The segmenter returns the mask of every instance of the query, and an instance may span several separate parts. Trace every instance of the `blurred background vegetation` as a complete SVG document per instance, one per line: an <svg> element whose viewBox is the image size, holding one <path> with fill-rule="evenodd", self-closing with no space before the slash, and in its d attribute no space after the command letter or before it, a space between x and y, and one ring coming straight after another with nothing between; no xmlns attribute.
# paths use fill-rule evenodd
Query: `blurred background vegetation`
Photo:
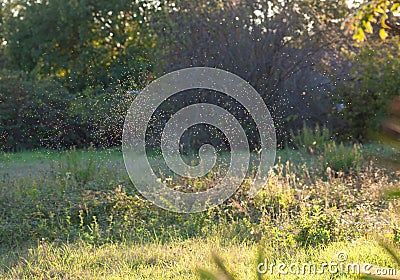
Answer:
<svg viewBox="0 0 400 280"><path fill-rule="evenodd" d="M263 97L274 119L281 146L291 142L290 131L297 131L305 121L308 127L327 126L332 137L341 141L366 141L373 132L380 131L381 123L388 117L387 106L392 98L400 94L400 48L397 17L399 10L398 1L371 1L369 6L360 6L355 2L306 0L302 1L206 0L195 1L163 0L159 1L51 0L46 1L2 0L1 5L0 28L0 149L7 151L27 150L41 147L60 149L72 147L107 147L120 145L124 115L137 90L141 89L152 80L167 72L185 67L196 66L216 67L230 71L249 81ZM189 96L178 97L185 102Z"/></svg>
<svg viewBox="0 0 400 280"><path fill-rule="evenodd" d="M254 253L258 250L258 262L263 255L268 261L303 262L335 261L339 252L347 253L348 262L370 263L378 267L399 267L400 210L400 153L398 149L369 141L375 140L399 146L400 120L400 70L400 1L276 0L196 0L114 0L0 0L0 279L196 279L200 276L206 279L264 279L270 275L257 274ZM234 195L220 205L201 213L179 214L162 210L143 198L126 174L120 148L124 117L133 99L151 81L168 72L190 66L215 67L231 71L249 82L260 94L271 112L276 128L279 147L277 159L265 187L256 197L248 197L251 180L246 180ZM259 147L255 124L244 109L233 100L217 92L192 91L177 94L153 114L155 121L149 124L150 145L159 142L156 136L170 115L182 106L200 102L214 103L230 111L241 122L254 149ZM150 153L153 166L160 170L160 180L168 186L184 191L199 191L214 187L219 169L204 178L185 178L161 172L164 162L156 153ZM209 129L192 129L195 146L206 139L219 138ZM313 275L313 279L359 279L359 274L326 274ZM214 264L207 256L215 250ZM383 243L376 242L376 234L385 239ZM286 275L285 279L298 279L298 275Z"/></svg>

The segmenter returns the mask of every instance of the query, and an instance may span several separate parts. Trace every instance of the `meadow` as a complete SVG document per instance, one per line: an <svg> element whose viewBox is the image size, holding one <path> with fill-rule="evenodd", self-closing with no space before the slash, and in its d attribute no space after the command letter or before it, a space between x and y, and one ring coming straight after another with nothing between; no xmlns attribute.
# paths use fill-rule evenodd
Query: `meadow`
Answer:
<svg viewBox="0 0 400 280"><path fill-rule="evenodd" d="M232 0L122 0L118 1L2 0L0 4L0 279L207 279L211 280L268 279L400 279L400 55L400 0L343 1L331 0ZM221 204L202 212L180 214L157 207L136 189L145 185L151 194L161 185L187 193L207 191L222 182L224 187L236 187L241 172L247 175L239 189ZM200 204L158 189L157 199L168 206L187 206L188 213ZM270 173L264 187L255 197L249 195L255 168L262 161L261 174ZM206 164L194 168L200 156L209 161L210 143L219 155L212 168ZM136 147L130 152L134 183L130 180L123 158L124 147ZM227 183L223 179L231 154L237 167ZM141 164L149 162L137 156L144 150L157 177L153 179ZM276 148L277 154L272 168L259 157ZM187 166L179 172L165 164L180 157ZM208 172L201 178L189 175L192 169ZM206 197L210 203L223 196L219 195Z"/></svg>
<svg viewBox="0 0 400 280"><path fill-rule="evenodd" d="M359 275L353 271L339 271L308 274L291 273L283 274L276 270L262 274L257 273L257 267L260 262L293 264L314 263L372 264L374 268L396 268L396 262L378 243L382 238L395 246L400 237L397 199L389 198L400 186L399 151L376 143L352 146L345 146L332 143L321 149L278 149L276 162L265 188L255 198L249 198L246 193L249 186L247 180L230 199L221 205L200 213L180 214L162 210L143 198L129 180L119 148L104 150L93 149L58 152L46 150L1 154L0 209L0 279L200 279L277 279L358 279Z"/></svg>

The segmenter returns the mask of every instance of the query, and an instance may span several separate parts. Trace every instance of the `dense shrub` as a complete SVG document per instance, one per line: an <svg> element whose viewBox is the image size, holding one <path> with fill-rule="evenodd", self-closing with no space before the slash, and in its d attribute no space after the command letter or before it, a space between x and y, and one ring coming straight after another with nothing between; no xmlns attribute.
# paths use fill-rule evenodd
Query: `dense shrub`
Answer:
<svg viewBox="0 0 400 280"><path fill-rule="evenodd" d="M18 2L20 9L15 14L15 3L6 3L2 4L3 13L0 37L7 42L4 47L6 51L8 60L7 67L15 67L30 74L36 78L51 77L55 78L72 93L78 93L89 87L100 86L106 88L121 85L130 86L131 82L140 83L143 77L143 73L151 70L151 55L154 49L154 39L144 22L153 9L143 1L138 2L125 0L114 3L103 0L90 3L76 1L68 2L57 0L48 1Z"/></svg>
<svg viewBox="0 0 400 280"><path fill-rule="evenodd" d="M344 104L344 109L339 113L341 117L345 122L344 126L337 127L337 132L345 140L351 139L362 140L366 140L371 132L380 130L381 122L388 116L388 105L394 97L400 95L400 68L399 45L396 38L391 42L377 43L371 42L369 46L365 46L358 50L357 54L350 54L353 63L352 74L352 78L348 80L338 88L338 96L339 102ZM380 44L385 44L384 47Z"/></svg>
<svg viewBox="0 0 400 280"><path fill-rule="evenodd" d="M352 170L355 171L359 171L361 164L362 157L361 150L361 146L354 144L353 147L346 146L342 143L338 145L334 142L325 144L324 149L322 154L323 158L323 167L327 168L328 167L337 172L340 171L348 173Z"/></svg>
<svg viewBox="0 0 400 280"><path fill-rule="evenodd" d="M71 101L69 113L81 125L87 127L88 131L87 137L83 140L88 144L90 143L98 147L107 147L121 145L122 133L125 116L129 107L135 96L135 95L120 90L87 89L77 98Z"/></svg>
<svg viewBox="0 0 400 280"><path fill-rule="evenodd" d="M321 128L318 124L313 128L309 127L305 121L302 128L295 133L291 130L292 142L299 151L305 151L318 157L319 166L318 170L322 171L322 175L325 176L325 172L328 167L334 172L341 172L348 173L351 171L359 171L361 165L362 157L361 149L362 149L361 145L355 144L352 146L344 145L342 141L339 145L332 139L330 130L325 126Z"/></svg>
<svg viewBox="0 0 400 280"><path fill-rule="evenodd" d="M295 237L295 240L300 244L304 246L314 246L327 243L335 239L335 228L337 225L334 217L328 213L324 213L323 209L318 205L314 205L312 209L302 209L302 210L297 221L299 226L300 230Z"/></svg>
<svg viewBox="0 0 400 280"><path fill-rule="evenodd" d="M306 122L303 123L303 128L295 133L291 129L291 135L292 141L296 147L296 148L300 149L304 149L308 152L312 154L319 152L323 150L325 144L331 141L331 133L329 129L325 126L321 127L317 124L314 129L307 126Z"/></svg>
<svg viewBox="0 0 400 280"><path fill-rule="evenodd" d="M68 107L73 97L68 91L56 82L51 80L30 81L20 73L11 73L3 72L0 79L0 108L1 112L0 119L0 149L5 150L17 150L30 149L38 147L60 148L79 144L85 136L83 131L68 114Z"/></svg>
<svg viewBox="0 0 400 280"><path fill-rule="evenodd" d="M86 147L92 145L104 147L112 146L121 144L123 123L126 112L134 96L123 91L88 89L78 96L71 94L57 82L53 80L32 81L20 73L2 72L0 80L0 150L16 151L43 147L47 148L62 149L72 147Z"/></svg>
<svg viewBox="0 0 400 280"><path fill-rule="evenodd" d="M335 56L325 54L336 50L328 50L332 44L327 42L337 35L334 21L312 14L310 18L298 17L299 14L309 14L310 9L328 9L337 2L326 1L323 5L318 1L297 3L291 1L274 3L275 13L269 15L265 12L270 9L269 2L239 1L234 3L227 1L202 1L178 1L173 8L166 6L162 13L158 15L160 19L152 23L165 49L160 60L164 63L159 66L166 72L187 67L200 66L215 67L235 73L250 83L262 97L271 113L277 133L278 142L282 144L290 137L290 129L297 130L302 124L303 120L313 124L317 123L334 125L328 115L332 106L330 96L332 92L333 80L325 69L321 71L316 65L321 65L321 56L328 60ZM309 33L298 32L306 29L315 22L325 22L320 25L312 25L316 30ZM255 139L256 129L253 125L249 139ZM240 117L247 116L243 110L234 116ZM221 103L232 103L229 99L221 99ZM186 96L181 96L180 102L188 101ZM344 11L335 9L336 14ZM341 63L335 58L335 65ZM329 14L334 17L339 15Z"/></svg>

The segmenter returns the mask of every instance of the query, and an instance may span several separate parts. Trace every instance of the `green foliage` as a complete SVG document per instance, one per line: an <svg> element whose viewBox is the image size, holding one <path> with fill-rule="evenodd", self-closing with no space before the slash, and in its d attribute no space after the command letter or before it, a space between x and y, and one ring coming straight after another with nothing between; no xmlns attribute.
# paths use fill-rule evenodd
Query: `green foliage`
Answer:
<svg viewBox="0 0 400 280"><path fill-rule="evenodd" d="M375 227L368 223L357 224L357 221L364 220L378 210L387 215L389 210L379 194L379 188L392 184L389 177L383 175L383 171L365 172L356 178L351 174L336 178L332 175L325 181L313 178L320 173L316 168L303 165L283 164L276 165L265 189L254 198L248 197L245 192L239 191L227 202L206 212L191 214L180 214L167 212L157 208L138 194L123 169L123 163L95 150L83 151L72 150L57 157L58 165L52 165L47 173L16 175L14 169L24 168L24 161L16 162L9 169L6 163L2 163L3 178L0 182L0 216L3 221L0 225L0 239L3 244L17 244L44 238L50 241L83 239L94 244L100 244L114 240L151 240L166 241L173 237L183 239L200 236L205 237L216 232L237 241L266 240L288 246L316 246L343 239L352 238L365 234ZM215 180L206 181L207 189ZM360 188L349 187L358 183Z"/></svg>
<svg viewBox="0 0 400 280"><path fill-rule="evenodd" d="M190 214L171 213L160 209L141 197L132 185L124 170L120 153L91 149L87 151L74 150L51 155L51 160L56 160L58 164L48 162L42 157L33 157L29 151L30 164L34 166L45 163L49 165L46 172L38 169L27 169L23 154L1 154L0 207L0 250L40 243L40 247L49 244L82 244L93 251L123 242L132 242L141 246L139 251L154 243L161 247L160 252L162 261L175 260L176 256L171 253L171 259L164 258L170 243L176 240L184 243L181 249L189 254L199 253L189 251L187 243L192 241L202 248L206 238L221 238L221 243L214 243L210 248L220 246L224 248L233 244L240 244L241 248L260 243L284 254L304 250L310 251L340 241L356 240L377 232L392 238L393 234L392 225L398 221L391 205L398 206L398 201L388 202L382 195L385 188L398 184L398 177L391 172L368 165L357 174L351 173L336 177L330 175L325 181L319 177L318 162L310 162L310 166L290 163L293 159L284 164L277 163L265 187L254 199L247 196L246 191L240 190L226 202L205 212ZM224 255L224 267L235 279L244 273L226 262ZM4 268L7 275L18 275L20 279L23 272L32 277L31 270L20 272ZM38 269L52 269L44 262L31 264ZM206 180L205 185L209 188L214 182ZM301 156L313 157L303 150ZM46 256L53 257L55 253L46 252ZM154 260L149 260L149 265L154 268ZM249 188L246 182L242 189ZM204 252L199 258L204 261ZM211 271L214 276L222 275ZM18 170L25 170L21 173L14 173ZM240 264L244 259L236 259ZM381 216L389 217L382 221ZM246 278L253 277L249 272ZM149 250L153 256L156 252ZM241 255L236 253L232 258ZM189 268L185 266L186 273Z"/></svg>
<svg viewBox="0 0 400 280"><path fill-rule="evenodd" d="M295 240L300 244L304 246L317 246L323 244L327 244L335 239L335 228L337 225L334 217L330 216L328 213L324 213L323 209L319 205L315 205L310 209L305 209L303 208L298 221L300 229L300 232L295 236Z"/></svg>
<svg viewBox="0 0 400 280"><path fill-rule="evenodd" d="M62 169L61 172L66 174L68 180L74 180L76 183L85 185L88 182L94 180L96 175L100 171L96 165L95 160L93 156L93 148L89 149L89 157L84 160L80 159L78 153L75 148L74 148L67 152L66 157L66 165L65 169Z"/></svg>
<svg viewBox="0 0 400 280"><path fill-rule="evenodd" d="M87 127L88 133L89 134L82 139L87 143L91 143L96 146L107 147L121 145L122 133L125 116L131 103L135 97L135 95L127 93L120 89L116 90L105 90L97 88L93 89L87 89L75 99L71 101L69 108L68 113L73 118L83 127Z"/></svg>
<svg viewBox="0 0 400 280"><path fill-rule="evenodd" d="M1 46L0 68L15 69L16 73L3 70L0 75L0 107L2 111L0 118L0 150L23 150L41 147L61 149L68 147L109 146L121 144L123 119L132 96L124 93L127 89L141 89L147 84L150 74L156 39L150 32L148 21L158 8L156 4L147 7L145 1L134 2L125 0L114 3L107 1L73 1L65 2L58 0L25 2L17 0L1 4L0 32Z"/></svg>
<svg viewBox="0 0 400 280"><path fill-rule="evenodd" d="M362 161L361 146L356 144L351 147L346 146L342 143L338 145L335 141L332 140L330 130L325 126L321 128L317 124L314 129L310 127L304 121L302 130L298 130L297 135L291 130L291 137L295 147L318 157L320 164L321 171L324 173L328 167L332 170L337 172L342 171L348 174L351 170L358 172Z"/></svg>
<svg viewBox="0 0 400 280"><path fill-rule="evenodd" d="M373 0L361 5L355 12L349 15L343 23L342 28L346 28L346 31L355 33L352 38L360 42L364 41L366 37L365 33L373 33L374 27L375 26L379 28L379 35L382 40L385 40L389 33L395 36L400 36L400 29L397 18L395 15L400 12L400 2L396 0L389 1L385 0Z"/></svg>
<svg viewBox="0 0 400 280"><path fill-rule="evenodd" d="M329 129L324 125L321 129L319 125L320 124L316 124L314 129L308 126L304 120L303 127L300 131L299 129L295 135L292 129L291 133L291 137L293 142L298 149L303 149L307 151L312 154L320 152L323 150L324 146L327 142L331 141L331 134Z"/></svg>
<svg viewBox="0 0 400 280"><path fill-rule="evenodd" d="M329 167L331 169L336 172L341 171L348 173L351 171L359 171L361 166L362 160L361 146L356 144L355 143L352 147L346 146L342 143L338 145L334 142L325 144L324 149L322 155L322 159L325 169Z"/></svg>
<svg viewBox="0 0 400 280"><path fill-rule="evenodd" d="M146 8L144 1L134 2L125 0L114 3L102 0L93 2L89 1L69 1L51 0L49 1L34 1L29 3L25 1L12 1L5 3L3 8L5 16L4 21L4 37L7 43L5 52L10 59L10 67L15 67L30 74L35 78L53 77L59 79L66 88L73 92L78 92L89 86L100 86L105 88L117 85L131 86L132 83L141 83L146 77L145 73L149 71L151 67L150 59L154 43L154 37L150 37L145 19L151 14L151 7Z"/></svg>
<svg viewBox="0 0 400 280"><path fill-rule="evenodd" d="M35 81L30 80L23 73L3 71L0 76L0 108L2 112L0 116L0 150L7 151L15 151L39 148L63 149L73 147L87 147L91 145L99 147L109 147L121 144L123 124L126 113L135 95L124 92L122 89L116 90L87 89L79 96L71 94L56 81L46 79Z"/></svg>
<svg viewBox="0 0 400 280"><path fill-rule="evenodd" d="M58 83L52 80L31 81L27 80L25 76L20 73L16 73L3 71L0 78L0 108L1 112L0 121L0 150L16 150L31 149L37 147L57 148L74 145L78 143L80 137L78 127L74 126L74 120L68 115L67 110L69 102L73 99L72 95Z"/></svg>
<svg viewBox="0 0 400 280"><path fill-rule="evenodd" d="M379 42L370 42L369 45L360 49L357 54L353 53L349 54L353 62L352 77L354 77L337 88L338 102L344 104L344 109L338 114L345 121L345 126L339 127L336 132L344 139L361 140L369 139L371 133L381 130L381 123L388 115L388 106L395 96L400 96L400 90L400 59L399 54L400 46L397 40L394 39L385 43Z"/></svg>
<svg viewBox="0 0 400 280"><path fill-rule="evenodd" d="M400 267L400 255L398 249L399 248L397 248L388 242L382 241L380 241L380 245L384 248L387 254L388 255L394 260L398 267ZM387 276L389 277L383 276L378 276L380 277L368 275L363 275L362 274L361 279L368 280L390 280L397 279L397 277L393 277Z"/></svg>

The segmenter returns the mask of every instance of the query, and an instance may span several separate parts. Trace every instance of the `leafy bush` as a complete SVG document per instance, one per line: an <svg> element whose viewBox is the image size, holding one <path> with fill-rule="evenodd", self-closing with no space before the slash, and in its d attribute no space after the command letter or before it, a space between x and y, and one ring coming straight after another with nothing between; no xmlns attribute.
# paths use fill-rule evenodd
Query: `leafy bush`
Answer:
<svg viewBox="0 0 400 280"><path fill-rule="evenodd" d="M39 147L56 148L78 145L83 137L81 129L68 114L67 108L73 97L68 91L59 84L52 80L30 81L22 73L14 73L3 71L0 80L0 108L1 112L0 119L0 150L19 150L30 149Z"/></svg>
<svg viewBox="0 0 400 280"><path fill-rule="evenodd" d="M292 140L296 147L299 149L318 156L319 160L322 164L321 169L323 173L328 167L337 172L340 171L348 173L352 170L358 171L360 167L362 159L361 146L355 143L352 147L345 146L342 141L340 145L331 139L331 138L329 129L325 126L321 127L317 124L314 129L307 126L304 121L302 129L297 131L297 134L291 131Z"/></svg>
<svg viewBox="0 0 400 280"><path fill-rule="evenodd" d="M51 0L46 2L33 2L21 9L18 17L13 15L13 5L9 4L3 5L2 30L1 36L7 41L6 50L8 61L10 65L30 74L36 78L49 77L57 78L71 93L78 93L87 87L100 86L106 88L118 85L128 85L132 82L140 83L147 78L143 74L151 69L151 59L155 43L155 36L151 36L146 17L150 11L143 13L151 8L144 2L121 1L118 5L110 5L109 1L100 0L94 5L86 5L76 2L65 2L58 0ZM32 26L40 26L43 28L32 28ZM112 26L107 22L114 22Z"/></svg>
<svg viewBox="0 0 400 280"><path fill-rule="evenodd" d="M371 132L380 131L381 121L386 118L388 114L387 107L393 98L400 95L400 68L399 45L396 37L390 41L380 42L370 42L369 45L359 49L358 54L349 54L353 64L352 71L353 78L349 79L337 88L338 103L344 104L344 109L339 114L341 118L345 121L345 125L336 127L338 134L345 140L363 140L368 139Z"/></svg>
<svg viewBox="0 0 400 280"><path fill-rule="evenodd" d="M96 174L100 171L98 167L95 162L95 160L92 155L93 149L89 149L89 157L85 160L80 160L78 153L75 148L74 148L67 152L66 157L66 166L65 170L60 171L67 175L67 179L73 179L76 183L81 184L85 184L90 181L96 178Z"/></svg>
<svg viewBox="0 0 400 280"><path fill-rule="evenodd" d="M0 150L7 151L16 151L41 148L63 149L73 147L88 147L92 145L99 147L109 147L121 144L122 132L125 115L135 95L118 90L87 89L80 96L75 96L57 82L53 80L32 81L23 74L18 72L11 72L3 71L0 76Z"/></svg>
<svg viewBox="0 0 400 280"><path fill-rule="evenodd" d="M135 96L135 95L127 93L121 90L109 90L99 89L87 89L77 98L73 100L70 105L69 114L83 127L87 127L87 135L81 140L85 141L86 145L91 144L97 147L109 147L119 145L121 145L122 133L125 116L128 109Z"/></svg>
<svg viewBox="0 0 400 280"><path fill-rule="evenodd" d="M291 129L291 137L293 142L298 149L303 149L312 154L319 152L323 150L324 146L327 142L331 141L331 134L329 130L326 126L320 127L317 123L314 129L308 126L304 120L303 124L303 128L295 133Z"/></svg>
<svg viewBox="0 0 400 280"><path fill-rule="evenodd" d="M342 142L339 146L334 142L331 143L325 144L324 149L322 155L323 164L325 169L329 167L330 168L335 171L342 171L348 174L352 170L359 171L361 164L362 159L361 146L355 143L352 147L345 146Z"/></svg>
<svg viewBox="0 0 400 280"><path fill-rule="evenodd" d="M314 205L311 209L307 209L303 208L298 221L300 229L300 232L295 236L295 240L300 244L304 246L316 246L327 243L334 240L335 236L335 232L336 222L334 218L330 215L324 212L322 208L318 205Z"/></svg>

